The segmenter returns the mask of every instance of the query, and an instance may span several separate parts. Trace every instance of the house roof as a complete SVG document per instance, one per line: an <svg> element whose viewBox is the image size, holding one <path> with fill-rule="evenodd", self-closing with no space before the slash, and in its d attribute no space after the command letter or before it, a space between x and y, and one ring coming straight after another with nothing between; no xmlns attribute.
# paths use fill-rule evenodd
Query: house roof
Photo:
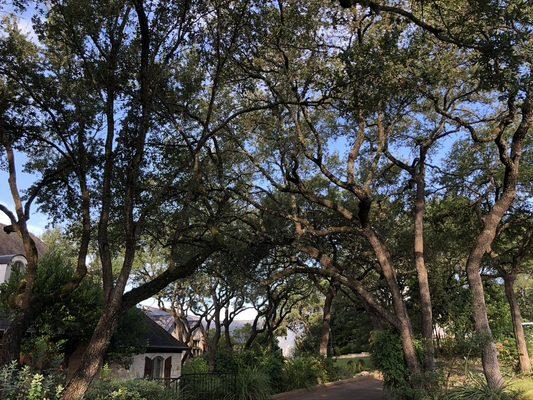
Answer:
<svg viewBox="0 0 533 400"><path fill-rule="evenodd" d="M0 255L25 255L25 252L22 240L17 233L6 233L4 229L6 225L0 223ZM34 239L39 255L45 254L46 250L46 245L39 238L32 234L31 237Z"/></svg>
<svg viewBox="0 0 533 400"><path fill-rule="evenodd" d="M176 324L172 315L166 311L153 307L145 306L147 307L143 307L144 312L154 321L158 324L169 333L173 332ZM234 333L233 332L246 326L247 325L252 325L254 321L252 320L234 320L230 325L230 332ZM199 317L194 315L192 316L187 316L187 319L191 325L192 325L198 321ZM203 328L206 329L205 320L202 323ZM262 321L259 323L262 324Z"/></svg>
<svg viewBox="0 0 533 400"><path fill-rule="evenodd" d="M189 347L175 338L157 323L144 313L140 313L144 321L146 328L143 333L143 340L147 342L146 352L150 353L153 352L181 352Z"/></svg>
<svg viewBox="0 0 533 400"><path fill-rule="evenodd" d="M167 312L154 307L143 307L144 312L150 319L154 321L161 326L165 330L170 333L174 330L175 322L173 317Z"/></svg>

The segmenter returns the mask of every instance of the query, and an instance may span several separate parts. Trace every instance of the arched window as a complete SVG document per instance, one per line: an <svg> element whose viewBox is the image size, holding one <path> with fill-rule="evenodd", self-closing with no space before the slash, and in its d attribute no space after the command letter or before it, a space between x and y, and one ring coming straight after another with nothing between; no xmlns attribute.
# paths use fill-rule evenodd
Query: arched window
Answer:
<svg viewBox="0 0 533 400"><path fill-rule="evenodd" d="M162 356L158 356L153 359L153 378L161 378L163 377L164 367L164 360Z"/></svg>
<svg viewBox="0 0 533 400"><path fill-rule="evenodd" d="M25 272L26 264L25 262L19 259L20 260L15 260L10 263L11 267L12 273L20 274Z"/></svg>
<svg viewBox="0 0 533 400"><path fill-rule="evenodd" d="M170 356L166 358L159 356L152 358L145 356L144 379L162 379L160 378L170 379L171 375L172 365L172 357Z"/></svg>

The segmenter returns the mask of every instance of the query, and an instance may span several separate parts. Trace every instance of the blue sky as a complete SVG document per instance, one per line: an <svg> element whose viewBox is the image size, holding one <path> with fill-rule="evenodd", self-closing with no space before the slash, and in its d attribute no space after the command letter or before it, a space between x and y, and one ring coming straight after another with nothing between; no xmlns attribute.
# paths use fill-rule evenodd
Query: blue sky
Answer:
<svg viewBox="0 0 533 400"><path fill-rule="evenodd" d="M16 153L17 175L17 182L20 192L23 194L28 187L39 178L34 175L23 172L23 165L26 157L20 153ZM0 203L1 203L14 211L14 203L11 194L8 182L8 173L4 170L0 170ZM39 235L43 233L48 222L47 216L42 213L38 212L36 207L34 205L31 216L28 224L31 231L36 234ZM0 211L0 223L9 224L9 219ZM2 155L2 159L5 160L5 155Z"/></svg>

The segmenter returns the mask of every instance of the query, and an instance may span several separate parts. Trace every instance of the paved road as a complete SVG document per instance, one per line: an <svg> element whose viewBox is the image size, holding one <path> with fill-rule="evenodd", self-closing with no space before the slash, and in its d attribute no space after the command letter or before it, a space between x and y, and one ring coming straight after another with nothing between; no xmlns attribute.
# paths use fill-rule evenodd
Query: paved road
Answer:
<svg viewBox="0 0 533 400"><path fill-rule="evenodd" d="M354 382L344 383L325 388L316 389L308 392L294 394L283 398L283 400L321 400L325 399L332 400L384 400L385 398L382 386L382 382L371 377L366 377Z"/></svg>

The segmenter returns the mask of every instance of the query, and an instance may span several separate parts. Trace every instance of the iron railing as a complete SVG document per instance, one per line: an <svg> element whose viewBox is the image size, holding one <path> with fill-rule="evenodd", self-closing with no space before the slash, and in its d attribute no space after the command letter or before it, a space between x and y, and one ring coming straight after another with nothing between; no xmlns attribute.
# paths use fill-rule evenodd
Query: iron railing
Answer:
<svg viewBox="0 0 533 400"><path fill-rule="evenodd" d="M236 374L230 373L210 372L212 373L198 373L182 374L179 378L164 379L166 378L154 379L165 384L169 390L176 395L176 400L232 400L237 390Z"/></svg>

